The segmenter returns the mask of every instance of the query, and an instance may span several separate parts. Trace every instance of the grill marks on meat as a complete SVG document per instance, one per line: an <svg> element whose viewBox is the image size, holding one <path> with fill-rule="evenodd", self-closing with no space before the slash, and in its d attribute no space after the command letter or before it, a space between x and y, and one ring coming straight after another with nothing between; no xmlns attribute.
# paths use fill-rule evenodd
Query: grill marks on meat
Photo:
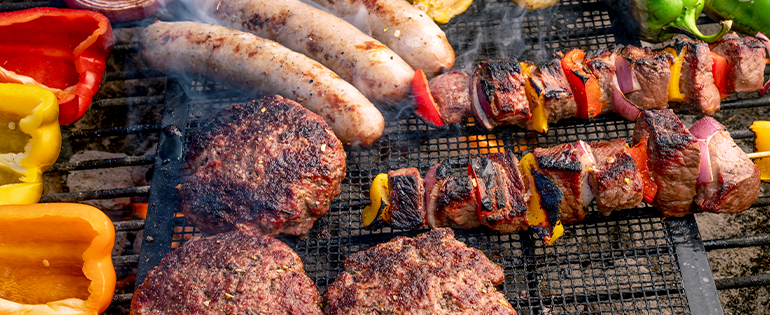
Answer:
<svg viewBox="0 0 770 315"><path fill-rule="evenodd" d="M702 184L697 186L697 194L694 201L702 211L721 213L737 213L748 209L758 198L760 191L760 175L759 170L747 156L741 148L737 146L727 131L721 130L711 136L708 145L714 181L710 183Z"/></svg>
<svg viewBox="0 0 770 315"><path fill-rule="evenodd" d="M306 276L303 263L295 252L285 244L271 237L254 235L246 231L233 231L206 238L192 240L166 255L155 269L151 270L134 295L131 306L131 315L191 314L211 314L215 315L238 314L321 314L321 297L312 280Z"/></svg>
<svg viewBox="0 0 770 315"><path fill-rule="evenodd" d="M543 91L545 111L548 117L548 123L555 123L563 119L574 117L577 111L577 106L571 89L561 65L561 61L564 57L561 52L556 52L548 62L542 66L538 68L532 81L534 87L538 90L537 92Z"/></svg>
<svg viewBox="0 0 770 315"><path fill-rule="evenodd" d="M680 90L685 96L685 102L673 102L671 107L678 111L697 114L713 115L720 108L721 96L714 82L714 78L712 72L712 63L711 53L707 44L703 42L698 42L686 39L679 38L677 44L684 55L681 71L681 76L679 82Z"/></svg>
<svg viewBox="0 0 770 315"><path fill-rule="evenodd" d="M730 68L727 78L727 93L740 92L752 92L761 90L763 86L766 50L764 44L755 38L751 37L739 37L735 32L727 35L711 48L712 53L725 57Z"/></svg>
<svg viewBox="0 0 770 315"><path fill-rule="evenodd" d="M618 46L615 51L619 58L625 58L630 62L632 74L641 86L640 90L627 93L626 96L631 103L641 107L643 109L664 109L668 108L668 86L670 79L670 73L669 66L672 61L670 54L663 54L653 51L648 48L642 48L631 46Z"/></svg>
<svg viewBox="0 0 770 315"><path fill-rule="evenodd" d="M441 162L433 166L426 176L426 203L427 221L431 228L447 227L451 227L463 229L469 229L477 227L480 225L476 212L478 204L476 200L476 194L475 189L467 176L459 177L451 176L449 168ZM430 176L436 177L432 186L428 183Z"/></svg>
<svg viewBox="0 0 770 315"><path fill-rule="evenodd" d="M480 223L504 234L508 234L528 228L526 214L528 207L529 193L525 186L518 167L519 161L510 151L506 151L472 159L469 166L469 174L476 183L477 193L477 200L480 202L477 215Z"/></svg>
<svg viewBox="0 0 770 315"><path fill-rule="evenodd" d="M236 104L221 111L203 126L191 142L187 162L193 174L179 187L180 206L187 218L208 235L236 229L252 230L265 235L287 234L298 235L306 234L316 220L329 210L329 204L340 192L340 184L346 173L345 154L341 143L321 117L303 108L299 104L279 96L269 96L258 101Z"/></svg>
<svg viewBox="0 0 770 315"><path fill-rule="evenodd" d="M324 297L326 315L349 314L413 314L417 315L440 314L517 314L504 296L493 287L504 280L503 269L489 260L481 251L471 248L456 240L451 229L441 228L419 235L415 238L397 237L388 242L351 255L344 263L345 269L328 288Z"/></svg>
<svg viewBox="0 0 770 315"><path fill-rule="evenodd" d="M596 160L596 164L589 178L596 197L598 210L605 216L614 211L636 207L640 204L643 198L643 183L632 157L626 151L626 142L620 138L612 141L592 143L591 147Z"/></svg>
<svg viewBox="0 0 770 315"><path fill-rule="evenodd" d="M403 229L412 229L424 227L425 222L425 213L424 196L425 190L424 183L417 168L412 167L400 169L388 172L388 177L390 208L390 223L394 228Z"/></svg>
<svg viewBox="0 0 770 315"><path fill-rule="evenodd" d="M451 71L435 77L429 81L429 88L433 97L439 107L441 116L447 124L453 124L462 122L467 117L471 116L471 101L469 91L469 75L460 71Z"/></svg>
<svg viewBox="0 0 770 315"><path fill-rule="evenodd" d="M515 59L497 59L484 61L478 64L474 71L474 75L478 80L479 88L479 98L485 97L489 104L489 108L484 108L487 116L490 120L495 121L497 125L513 125L524 126L531 117L528 100L526 96L524 81L526 77L521 68L519 62Z"/></svg>
<svg viewBox="0 0 770 315"><path fill-rule="evenodd" d="M695 194L696 181L699 174L700 153L697 141L671 110L647 110L642 112L637 120L634 130L633 141L636 145L645 134L650 136L647 149L649 169L654 181L659 187L653 203L665 216L681 217L694 211L692 204Z"/></svg>
<svg viewBox="0 0 770 315"><path fill-rule="evenodd" d="M601 113L604 114L612 110L613 98L613 79L615 76L615 55L610 51L606 49L601 49L587 52L585 58L585 67L588 73L592 74L597 79L602 93L600 100L602 104L602 109Z"/></svg>
<svg viewBox="0 0 770 315"><path fill-rule="evenodd" d="M563 223L574 223L583 220L588 211L586 202L584 202L584 189L588 188L587 181L587 174L586 170L593 165L585 165L586 161L582 159L575 144L567 143L555 147L543 149L541 148L535 148L533 154L538 164L540 171L550 179L562 192L564 196L560 206L561 212L561 219Z"/></svg>

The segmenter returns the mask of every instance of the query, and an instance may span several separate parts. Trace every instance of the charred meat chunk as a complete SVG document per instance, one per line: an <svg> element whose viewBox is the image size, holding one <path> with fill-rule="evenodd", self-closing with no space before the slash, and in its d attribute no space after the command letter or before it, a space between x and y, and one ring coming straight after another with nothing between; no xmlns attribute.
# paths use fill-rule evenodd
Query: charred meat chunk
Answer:
<svg viewBox="0 0 770 315"><path fill-rule="evenodd" d="M708 145L711 163L711 170L714 177L712 182L698 185L695 202L700 209L707 212L726 213L739 213L749 208L758 198L760 191L760 173L758 168L747 156L744 152L733 140L727 131L721 130L711 136Z"/></svg>
<svg viewBox="0 0 770 315"><path fill-rule="evenodd" d="M766 50L764 44L757 39L752 37L739 37L736 33L732 33L725 36L721 40L711 47L712 52L725 58L730 68L727 77L727 93L740 92L753 92L761 90L763 86L765 62Z"/></svg>
<svg viewBox="0 0 770 315"><path fill-rule="evenodd" d="M548 117L548 123L555 123L561 120L574 117L577 111L577 106L569 83L561 65L562 60L564 56L561 52L556 52L548 62L537 69L531 81L538 94L543 94L545 110Z"/></svg>
<svg viewBox="0 0 770 315"><path fill-rule="evenodd" d="M578 144L568 143L546 149L536 148L533 153L541 172L549 178L562 192L564 197L560 206L561 221L568 224L583 220L588 211L587 207L594 196L588 183L587 172L594 164L593 156L588 145L579 140ZM583 146L582 150L577 146Z"/></svg>
<svg viewBox="0 0 770 315"><path fill-rule="evenodd" d="M600 98L602 105L602 114L612 111L613 97L613 79L615 76L615 55L610 51L606 49L600 49L598 50L590 51L586 53L585 62L586 71L594 76L598 81L602 94Z"/></svg>
<svg viewBox="0 0 770 315"><path fill-rule="evenodd" d="M427 221L431 228L450 227L464 229L470 229L480 226L476 211L478 205L476 199L475 190L471 182L467 176L457 177L450 175L450 171L448 167L441 162L430 169L425 179L426 191L426 201ZM429 183L433 180L433 184Z"/></svg>
<svg viewBox="0 0 770 315"><path fill-rule="evenodd" d="M269 96L259 100L233 105L219 112L203 126L192 139L187 158L187 165L193 173L179 186L180 206L186 217L206 234L214 234L236 229L248 229L266 235L286 234L305 235L317 219L328 212L330 201L340 193L341 182L346 173L346 154L341 143L323 119L293 101L277 96Z"/></svg>
<svg viewBox="0 0 770 315"><path fill-rule="evenodd" d="M590 143L596 162L589 178L591 185L596 197L598 210L605 216L614 211L635 207L639 205L643 198L643 182L632 157L626 151L627 146L625 141L621 139L616 139L611 141Z"/></svg>
<svg viewBox="0 0 770 315"><path fill-rule="evenodd" d="M626 93L626 97L631 103L636 105L643 109L664 109L668 108L668 86L670 79L670 72L669 67L672 61L670 54L663 54L655 52L648 48L642 48L631 46L620 46L615 49L616 58L626 58L631 65L632 76L639 84L639 89Z"/></svg>
<svg viewBox="0 0 770 315"><path fill-rule="evenodd" d="M328 315L355 314L500 314L516 315L515 311L503 294L494 288L504 280L503 269L488 259L483 253L456 240L451 229L441 228L410 238L400 236L371 248L354 254L347 258L344 264L345 268L327 288L324 298L324 313Z"/></svg>
<svg viewBox="0 0 770 315"><path fill-rule="evenodd" d="M516 59L494 59L481 62L475 68L471 81L472 87L470 96L478 102L483 112L475 115L485 115L492 126L507 125L525 126L531 115L529 104L525 91L525 84L526 76L522 71L520 64ZM474 110L479 111L475 106Z"/></svg>
<svg viewBox="0 0 770 315"><path fill-rule="evenodd" d="M439 108L441 116L447 124L453 124L462 122L467 117L471 116L471 101L468 87L470 80L468 75L464 72L454 70L435 77L429 81L429 88Z"/></svg>
<svg viewBox="0 0 770 315"><path fill-rule="evenodd" d="M637 120L634 128L633 139L634 144L638 143L645 135L649 135L649 140L647 148L648 164L651 175L658 188L653 204L661 211L664 216L680 217L694 212L693 201L696 191L696 181L699 174L700 152L697 140L670 109L664 110L647 110L642 112Z"/></svg>
<svg viewBox="0 0 770 315"><path fill-rule="evenodd" d="M136 315L187 314L314 314L321 315L321 297L314 283L305 273L304 266L298 255L287 245L271 237L255 235L248 231L232 231L205 238L191 240L165 256L157 267L149 271L144 281L137 289L132 301L130 313Z"/></svg>
<svg viewBox="0 0 770 315"><path fill-rule="evenodd" d="M678 38L677 43L680 54L684 54L679 83L680 90L685 97L684 102L675 102L670 105L675 110L687 113L712 115L720 109L721 96L714 82L714 78L712 72L712 59L708 44L683 38Z"/></svg>
<svg viewBox="0 0 770 315"><path fill-rule="evenodd" d="M528 225L526 221L527 204L529 199L529 192L525 187L524 182L519 171L518 160L510 151L497 153L472 159L469 165L469 175L475 183L477 198L479 204L478 217L480 223L504 234L508 234L527 229Z"/></svg>
<svg viewBox="0 0 770 315"><path fill-rule="evenodd" d="M390 207L390 223L392 227L399 229L413 229L422 228L425 223L425 217L424 198L425 190L424 183L417 168L412 167L410 168L404 168L388 172L388 179Z"/></svg>

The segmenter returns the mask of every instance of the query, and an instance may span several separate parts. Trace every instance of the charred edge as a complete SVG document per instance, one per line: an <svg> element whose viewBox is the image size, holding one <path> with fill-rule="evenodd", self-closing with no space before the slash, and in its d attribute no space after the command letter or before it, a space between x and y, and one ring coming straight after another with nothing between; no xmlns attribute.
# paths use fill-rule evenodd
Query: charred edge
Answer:
<svg viewBox="0 0 770 315"><path fill-rule="evenodd" d="M534 179L535 186L541 198L540 205L546 212L549 223L553 226L560 220L560 205L564 195L558 187L546 176L532 167L531 172Z"/></svg>
<svg viewBox="0 0 770 315"><path fill-rule="evenodd" d="M447 178L451 176L451 170L445 163L441 163L441 164L436 170L436 179L437 183L440 180Z"/></svg>
<svg viewBox="0 0 770 315"><path fill-rule="evenodd" d="M492 108L492 104L494 104L495 84L491 81L480 78L479 80L479 84L485 97L486 97L487 101L490 105L490 108Z"/></svg>
<svg viewBox="0 0 770 315"><path fill-rule="evenodd" d="M423 217L421 213L419 201L420 196L419 192L417 179L412 176L393 176L389 178L389 184L391 187L391 224L394 228L405 229L417 228L422 226L423 221Z"/></svg>
<svg viewBox="0 0 770 315"><path fill-rule="evenodd" d="M597 182L614 181L617 177L626 172L630 172L634 175L637 171L636 166L631 156L626 153L622 152L613 156L615 158L615 162L611 164L605 164L604 170L597 173Z"/></svg>
<svg viewBox="0 0 770 315"><path fill-rule="evenodd" d="M521 73L521 68L519 62L515 59L506 59L502 60L490 60L487 65L486 69L492 79L499 81L503 81L507 79L507 77L514 73Z"/></svg>
<svg viewBox="0 0 770 315"><path fill-rule="evenodd" d="M572 157L572 149L561 151L556 158L550 155L545 155L537 157L538 165L540 169L549 169L567 171L580 172L582 169L580 162Z"/></svg>
<svg viewBox="0 0 770 315"><path fill-rule="evenodd" d="M567 98L572 94L566 90L562 88L547 88L544 94L544 99L549 100Z"/></svg>

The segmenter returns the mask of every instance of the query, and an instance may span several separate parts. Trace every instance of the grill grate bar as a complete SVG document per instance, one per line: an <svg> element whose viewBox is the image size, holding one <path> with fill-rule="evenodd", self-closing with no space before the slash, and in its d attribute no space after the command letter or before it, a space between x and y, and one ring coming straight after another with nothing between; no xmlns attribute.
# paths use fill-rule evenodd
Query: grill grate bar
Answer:
<svg viewBox="0 0 770 315"><path fill-rule="evenodd" d="M716 279L715 282L718 290L723 290L749 287L770 286L770 274L764 274L760 275L740 277L736 277L723 279Z"/></svg>
<svg viewBox="0 0 770 315"><path fill-rule="evenodd" d="M138 187L122 188L115 189L90 191L63 193L43 195L40 200L41 203L48 202L75 202L93 199L109 199L126 197L145 196L149 196L150 186L142 186Z"/></svg>
<svg viewBox="0 0 770 315"><path fill-rule="evenodd" d="M132 220L128 221L120 221L114 222L115 230L118 231L136 231L144 229L145 225L145 221L143 220Z"/></svg>
<svg viewBox="0 0 770 315"><path fill-rule="evenodd" d="M113 46L113 53L137 53L140 51L139 46L138 44L126 44L122 45L117 45Z"/></svg>
<svg viewBox="0 0 770 315"><path fill-rule="evenodd" d="M138 263L140 255L138 254L134 254L136 255L128 255L113 257L112 260L114 265L134 265Z"/></svg>
<svg viewBox="0 0 770 315"><path fill-rule="evenodd" d="M529 307L541 305L548 305L552 306L557 305L596 303L601 302L625 300L646 298L653 296L680 295L681 291L674 289L645 289L631 292L627 291L616 293L577 294L566 296L542 297L544 298L531 297L521 300L511 299L509 302L516 307Z"/></svg>
<svg viewBox="0 0 770 315"><path fill-rule="evenodd" d="M761 107L770 105L770 95L759 97L758 98L746 99L722 102L720 106L720 110L725 110L736 109L757 107Z"/></svg>
<svg viewBox="0 0 770 315"><path fill-rule="evenodd" d="M704 241L704 246L707 251L718 249L723 249L740 247L744 247L765 246L770 245L770 234L764 234L762 235L758 235L734 238Z"/></svg>
<svg viewBox="0 0 770 315"><path fill-rule="evenodd" d="M116 294L113 296L112 303L123 304L125 304L130 303L133 297L133 293L129 293L127 294Z"/></svg>
<svg viewBox="0 0 770 315"><path fill-rule="evenodd" d="M159 104L164 101L164 96L149 96L127 97L111 99L106 99L97 101L91 104L91 109L100 109L119 106L153 105Z"/></svg>
<svg viewBox="0 0 770 315"><path fill-rule="evenodd" d="M142 70L138 71L130 71L114 72L106 73L104 77L104 81L121 81L137 79L157 78L161 78L166 77L166 74L160 71L152 70Z"/></svg>
<svg viewBox="0 0 770 315"><path fill-rule="evenodd" d="M72 139L117 136L125 136L129 134L133 134L145 132L158 132L163 127L159 124L154 124L152 125L135 125L127 127L123 127L99 129L69 131L64 133L63 137Z"/></svg>
<svg viewBox="0 0 770 315"><path fill-rule="evenodd" d="M39 7L52 7L63 8L67 6L63 1L43 1L39 2L23 2L7 3L3 3L0 7L0 12L5 12L21 10L29 9Z"/></svg>
<svg viewBox="0 0 770 315"><path fill-rule="evenodd" d="M82 162L71 162L54 164L46 173L56 172L82 170L101 168L108 168L128 166L150 165L154 163L155 155L149 156L131 156L123 158L108 159L84 161Z"/></svg>

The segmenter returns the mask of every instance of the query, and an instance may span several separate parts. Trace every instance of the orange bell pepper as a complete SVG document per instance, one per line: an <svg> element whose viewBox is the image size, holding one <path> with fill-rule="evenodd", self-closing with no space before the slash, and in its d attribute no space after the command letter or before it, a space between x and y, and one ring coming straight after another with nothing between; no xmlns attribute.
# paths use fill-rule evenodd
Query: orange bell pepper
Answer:
<svg viewBox="0 0 770 315"><path fill-rule="evenodd" d="M106 310L112 299L116 281L111 255L115 234L113 223L102 211L88 205L65 203L13 205L0 206L0 282L0 314L33 314L48 315L71 314L97 314Z"/></svg>
<svg viewBox="0 0 770 315"><path fill-rule="evenodd" d="M441 116L439 108L430 92L429 83L425 74L419 67L415 73L412 83L412 87L415 101L417 106L415 114L433 127L443 127L445 124Z"/></svg>
<svg viewBox="0 0 770 315"><path fill-rule="evenodd" d="M596 78L583 69L583 61L585 57L585 52L579 49L574 49L566 53L562 61L562 67L574 94L577 105L576 118L587 119L595 117L601 114L602 104L601 100L602 92L599 84Z"/></svg>
<svg viewBox="0 0 770 315"><path fill-rule="evenodd" d="M635 147L627 149L627 152L632 158L636 166L639 173L641 174L643 183L643 198L645 202L650 203L652 202L657 192L658 187L650 173L648 163L647 146L649 135L645 135Z"/></svg>
<svg viewBox="0 0 770 315"><path fill-rule="evenodd" d="M726 58L712 52L711 54L712 60L712 73L714 78L714 82L720 94L721 98L725 98L730 96L727 90L727 77L729 73L730 69L728 64Z"/></svg>

